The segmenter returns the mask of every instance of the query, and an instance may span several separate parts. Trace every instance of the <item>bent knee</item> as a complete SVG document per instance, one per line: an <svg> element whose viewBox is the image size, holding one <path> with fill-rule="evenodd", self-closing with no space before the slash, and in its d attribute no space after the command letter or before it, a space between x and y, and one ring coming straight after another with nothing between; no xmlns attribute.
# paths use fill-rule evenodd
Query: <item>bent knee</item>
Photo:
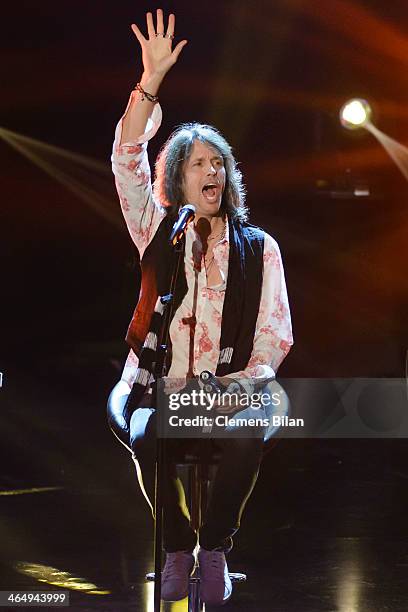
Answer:
<svg viewBox="0 0 408 612"><path fill-rule="evenodd" d="M142 455L151 448L155 446L156 435L155 420L155 410L151 408L137 408L133 413L130 422L130 442L132 450L136 457Z"/></svg>

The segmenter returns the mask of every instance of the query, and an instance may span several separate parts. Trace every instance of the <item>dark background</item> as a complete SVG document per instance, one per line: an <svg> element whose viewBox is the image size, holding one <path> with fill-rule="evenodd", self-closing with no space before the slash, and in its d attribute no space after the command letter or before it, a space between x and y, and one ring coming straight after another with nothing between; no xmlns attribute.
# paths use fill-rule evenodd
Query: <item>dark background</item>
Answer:
<svg viewBox="0 0 408 612"><path fill-rule="evenodd" d="M144 572L152 568L152 525L128 455L108 431L105 415L106 397L118 379L127 353L124 336L137 297L138 279L135 252L123 222L109 166L114 127L141 72L139 46L129 27L134 21L144 29L145 11L158 8L151 2L13 1L2 7L1 32L2 60L1 127L40 142L24 144L24 151L48 166L48 173L1 139L1 280L0 369L5 375L0 395L0 571L2 588L43 588L44 584L15 570L21 560L55 567L117 590L138 582L128 607L113 594L103 600L79 593L75 609L139 610L135 603L145 597ZM368 132L346 132L338 122L339 107L350 97L363 96L373 104L375 125L401 143L408 143L408 21L406 0L303 0L196 2L177 1L160 6L177 14L176 37L190 40L159 92L165 121L149 147L152 161L174 125L194 120L215 124L231 142L245 177L252 222L261 225L278 240L283 254L296 343L279 372L285 377L404 377L407 348L407 182L380 144ZM264 462L232 555L232 569L248 571L249 580L232 602L233 609L290 611L353 610L357 607L338 605L338 597L358 586L358 609L367 612L406 610L406 548L406 440L282 440ZM337 399L328 380L323 417L330 419ZM355 186L368 186L370 197L353 197ZM61 487L54 492L32 491L35 487ZM91 170L90 158L99 161L103 170ZM70 152L85 156L87 161L75 162ZM63 172L69 189L55 179ZM46 150L42 142L59 148ZM313 405L313 394L304 400Z"/></svg>
<svg viewBox="0 0 408 612"><path fill-rule="evenodd" d="M278 0L274 2L160 3L166 13L176 12L176 37L190 40L160 91L164 123L149 148L152 160L173 127L183 121L197 120L215 124L233 145L245 177L252 222L261 225L278 240L283 254L296 344L279 372L285 376L323 377L360 376L404 376L407 345L407 182L378 142L368 132L348 132L338 122L338 109L347 98L360 95L372 101L376 126L402 143L408 140L408 115L406 102L408 50L405 2ZM47 153L50 162L101 195L106 209L117 220L116 226L5 142L0 143L2 182L2 260L1 369L4 373L3 398L7 404L4 448L21 464L15 474L29 470L23 454L38 454L37 434L49 440L54 427L69 432L78 447L94 425L99 433L94 443L113 447L104 420L105 398L119 376L127 350L123 337L137 297L138 277L134 248L122 222L109 164L114 127L142 70L138 44L129 27L133 21L145 29L144 12L158 7L148 2L9 2L2 24L3 90L0 102L3 128L106 163L106 176L87 173L55 153ZM370 197L352 197L357 183L369 186ZM53 463L45 458L42 466L30 467L42 477L44 466L53 473Z"/></svg>

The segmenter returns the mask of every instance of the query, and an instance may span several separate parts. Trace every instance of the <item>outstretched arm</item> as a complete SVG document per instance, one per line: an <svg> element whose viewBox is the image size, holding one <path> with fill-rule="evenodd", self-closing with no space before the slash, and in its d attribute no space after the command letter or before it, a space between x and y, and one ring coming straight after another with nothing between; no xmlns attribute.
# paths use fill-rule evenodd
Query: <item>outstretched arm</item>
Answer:
<svg viewBox="0 0 408 612"><path fill-rule="evenodd" d="M118 125L112 158L112 165L122 209L130 234L139 251L141 258L159 225L164 213L159 203L154 202L152 195L150 172L146 149L147 141L157 130L161 117L160 107L134 90L124 116ZM156 15L156 29L151 12L146 14L147 38L142 34L138 26L132 24L132 29L140 45L142 53L143 73L140 82L142 89L153 96L157 96L161 84L166 74L175 63L187 41L180 41L173 50L172 42L175 31L175 18L173 14L169 16L167 28L164 28L163 10L159 9ZM138 364L138 359L131 349L122 376L122 383L126 389L132 386ZM153 128L145 135L148 118L152 118Z"/></svg>
<svg viewBox="0 0 408 612"><path fill-rule="evenodd" d="M140 82L141 88L153 96L157 96L161 84L168 71L176 62L183 48L187 44L187 40L182 40L172 50L175 27L175 14L170 14L166 31L164 24L163 11L158 8L156 18L157 22L155 29L152 13L147 13L146 18L148 35L146 39L136 24L132 24L132 29L141 46L143 66L143 72ZM149 100L139 92L133 97L123 121L121 144L135 140L144 133L147 121L151 114L154 103Z"/></svg>
<svg viewBox="0 0 408 612"><path fill-rule="evenodd" d="M160 203L153 200L151 184L151 173L147 153L147 142L156 133L161 121L161 110L159 105L149 100L147 95L133 90L124 115L117 126L112 158L112 168L115 175L117 189L122 209L129 232L142 257L144 251L152 239L165 213ZM161 82L171 67L176 61L186 41L182 41L172 50L172 39L175 29L175 16L170 15L166 32L163 23L163 12L159 9L157 13L157 24L155 30L152 14L148 13L146 17L147 21L148 37L144 37L137 26L133 24L132 28L141 46L143 65L143 74L141 80L141 88L152 96L157 95ZM149 122L149 129L145 128Z"/></svg>

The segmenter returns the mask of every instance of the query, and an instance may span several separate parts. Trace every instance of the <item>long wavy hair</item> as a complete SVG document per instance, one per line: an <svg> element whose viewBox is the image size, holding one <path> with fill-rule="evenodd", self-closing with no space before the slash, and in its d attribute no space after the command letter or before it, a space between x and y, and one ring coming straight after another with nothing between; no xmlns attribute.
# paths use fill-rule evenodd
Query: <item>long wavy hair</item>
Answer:
<svg viewBox="0 0 408 612"><path fill-rule="evenodd" d="M242 178L242 174L232 153L232 149L225 139L217 129L209 125L197 123L184 123L177 127L170 136L160 151L155 164L155 179L153 188L156 201L166 208L171 208L176 212L180 206L185 204L183 189L183 163L189 158L193 145L196 140L214 148L223 159L225 168L226 181L221 204L221 209L231 218L241 222L246 221L248 217L248 210L245 204L246 191Z"/></svg>

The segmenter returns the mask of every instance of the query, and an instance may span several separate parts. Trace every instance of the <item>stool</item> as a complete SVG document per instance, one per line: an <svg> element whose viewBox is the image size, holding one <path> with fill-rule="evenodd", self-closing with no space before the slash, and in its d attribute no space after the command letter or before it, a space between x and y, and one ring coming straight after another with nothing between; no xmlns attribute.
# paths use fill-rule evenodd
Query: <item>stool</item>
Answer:
<svg viewBox="0 0 408 612"><path fill-rule="evenodd" d="M188 489L189 509L192 528L197 531L201 524L201 520L207 505L210 468L218 463L221 454L212 445L210 440L201 440L203 449L199 453L192 452L186 453L182 459L176 462L178 466L188 466ZM196 567L189 581L188 606L188 612L200 612L205 610L205 604L201 601L200 594L200 577L198 568ZM246 581L246 573L229 572L229 577L233 583ZM155 581L155 573L151 572L146 575L146 581Z"/></svg>
<svg viewBox="0 0 408 612"><path fill-rule="evenodd" d="M220 455L208 439L203 453L189 453L176 463L182 466L188 466L189 498L191 525L196 531L200 527L202 515L205 511L207 503L209 478L209 465L217 465ZM265 411L270 421L270 425L264 436L264 442L263 457L279 442L276 435L280 429L280 425L273 425L272 416L288 416L290 412L290 404L289 399L285 391L275 379L269 385L270 392L280 399L278 404L269 404ZM196 567L189 581L188 606L188 612L197 612L205 610L205 605L200 598L200 580L199 573ZM231 573L229 575L232 582L246 582L246 575L242 573ZM146 573L146 581L155 581L155 573Z"/></svg>
<svg viewBox="0 0 408 612"><path fill-rule="evenodd" d="M202 462L202 454L188 454L179 460L179 465L188 465L189 475L189 495L190 515L193 528L197 531L201 522L201 517L206 508L209 478L209 466L216 464L219 457L212 446L208 446L205 458ZM114 434L124 446L130 450L129 441L129 429L124 414L124 409L129 392L129 386L121 380L113 389L108 400L108 418L109 424ZM290 408L290 403L286 393L276 381L272 381L269 385L271 390L280 400L277 406L270 404L266 411L269 418L275 415L284 416L289 414ZM200 600L200 579L196 569L190 579L188 611L192 612L204 610L204 605ZM264 437L264 456L277 442L276 435L281 426L274 426L270 420L271 424ZM229 573L232 582L242 582L246 580L246 575L239 573ZM148 581L154 581L155 577L154 573L150 573L145 576Z"/></svg>

